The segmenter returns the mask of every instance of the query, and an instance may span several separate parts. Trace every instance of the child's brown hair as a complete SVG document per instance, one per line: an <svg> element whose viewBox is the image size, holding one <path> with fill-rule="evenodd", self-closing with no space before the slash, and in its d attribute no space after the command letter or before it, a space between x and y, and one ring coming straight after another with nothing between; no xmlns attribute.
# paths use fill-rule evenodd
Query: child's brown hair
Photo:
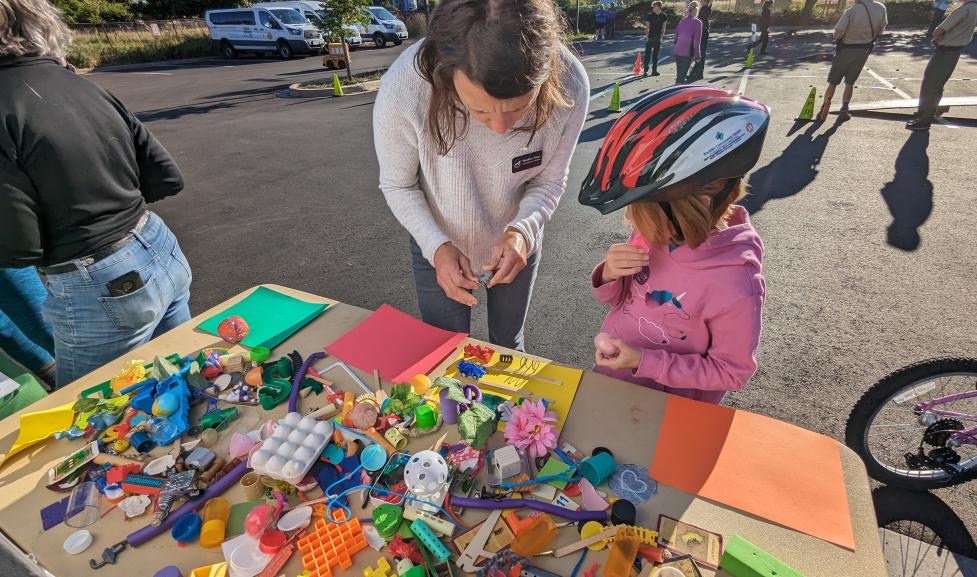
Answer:
<svg viewBox="0 0 977 577"><path fill-rule="evenodd" d="M651 246L658 247L666 246L674 240L681 240L693 249L702 244L713 230L725 227L734 203L745 195L745 183L741 178L716 180L696 188L693 193L668 203L675 222L681 230L682 238L676 239L677 232L660 202L636 202L627 206L625 218L648 242Z"/></svg>

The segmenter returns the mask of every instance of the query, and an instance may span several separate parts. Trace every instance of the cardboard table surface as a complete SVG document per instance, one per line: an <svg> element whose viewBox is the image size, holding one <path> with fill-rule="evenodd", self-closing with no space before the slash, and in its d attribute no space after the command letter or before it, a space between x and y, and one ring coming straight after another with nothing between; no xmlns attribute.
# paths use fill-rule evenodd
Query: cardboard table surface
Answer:
<svg viewBox="0 0 977 577"><path fill-rule="evenodd" d="M0 469L0 532L22 551L34 557L39 565L57 577L91 574L100 577L150 576L165 566L176 565L186 577L192 569L223 561L220 549L206 550L194 544L179 549L167 533L120 555L117 563L94 571L87 566L89 558L101 558L101 552L148 522L148 515L125 522L121 511L112 511L88 528L95 538L91 548L79 555L67 555L61 545L74 530L61 524L46 532L41 529L40 509L66 496L46 490L43 480L46 470L80 444L54 440L28 449ZM725 536L737 533L809 577L884 577L886 573L866 474L859 457L842 445L841 452L856 547L851 551L660 484L657 495L638 509L638 525L654 528L661 513ZM618 463L648 464L653 452L667 398L665 394L586 371L561 438L588 453L595 446L611 447ZM218 343L220 338L193 329L200 322L247 295L248 290L140 348L112 362L29 407L26 411L36 411L72 402L81 391L115 376L130 358L150 360L156 355L187 354ZM320 350L366 317L370 311L292 289L266 285L284 293L313 302L329 302L328 310L273 351L273 358L297 349L304 356ZM285 405L271 411L245 409L236 426L242 431L284 414ZM578 554L560 558L537 557L537 565L567 577ZM6 452L17 437L18 414L0 421L0 452ZM367 566L375 566L381 553L368 549L355 555L354 567L341 574L359 577ZM574 528L563 528L559 532L555 546L565 545L580 540ZM357 390L349 377L337 371L326 376L335 381L338 389ZM410 451L429 448L442 433L411 440ZM281 573L293 577L302 572L300 556L295 554ZM472 526L487 514L467 509L462 521ZM237 485L224 495L233 503L245 501L242 488ZM589 553L584 569L594 562L604 564L608 552ZM300 412L322 405L315 396L300 400ZM456 429L448 425L449 441L457 439ZM226 447L230 432L223 434L218 448ZM358 372L365 383L372 383L372 376Z"/></svg>

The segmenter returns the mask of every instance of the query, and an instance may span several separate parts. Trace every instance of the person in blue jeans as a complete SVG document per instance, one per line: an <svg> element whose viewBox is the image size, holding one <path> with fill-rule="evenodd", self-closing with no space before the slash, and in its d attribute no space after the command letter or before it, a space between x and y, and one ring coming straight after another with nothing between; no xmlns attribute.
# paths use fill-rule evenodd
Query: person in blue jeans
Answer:
<svg viewBox="0 0 977 577"><path fill-rule="evenodd" d="M0 21L0 110L6 111L0 131L0 268L37 267L48 290L42 314L53 330L57 386L67 384L189 319L190 267L176 239L160 217L147 210L147 205L182 191L183 175L165 148L124 105L101 88L66 69L63 62L70 33L48 0L3 0L9 17Z"/></svg>
<svg viewBox="0 0 977 577"><path fill-rule="evenodd" d="M53 387L55 383L54 368L54 344L51 329L42 316L42 306L46 298L46 290L33 266L25 268L0 268L0 348L16 361L38 376L49 386Z"/></svg>

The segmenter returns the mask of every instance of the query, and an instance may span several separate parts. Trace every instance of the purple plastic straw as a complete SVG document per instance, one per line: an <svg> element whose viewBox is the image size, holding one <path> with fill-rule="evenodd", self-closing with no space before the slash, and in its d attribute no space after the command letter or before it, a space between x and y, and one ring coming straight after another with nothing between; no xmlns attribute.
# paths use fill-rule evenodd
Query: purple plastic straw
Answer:
<svg viewBox="0 0 977 577"><path fill-rule="evenodd" d="M575 511L548 503L527 499L503 499L499 500L483 499L478 499L456 496L451 496L451 503L453 507L482 509L489 510L523 508L523 507L549 513L567 519L575 521L607 521L607 511Z"/></svg>
<svg viewBox="0 0 977 577"><path fill-rule="evenodd" d="M221 495L238 482L249 469L246 461L242 461L226 475L218 480L209 487L197 498L188 501L167 516L160 526L148 525L128 535L126 539L129 546L138 547L159 535L167 531L183 516L202 506L207 500Z"/></svg>
<svg viewBox="0 0 977 577"><path fill-rule="evenodd" d="M326 356L324 352L316 352L305 359L300 370L295 376L292 383L292 389L289 396L288 409L289 412L296 412L298 408L298 394L301 383L312 364Z"/></svg>

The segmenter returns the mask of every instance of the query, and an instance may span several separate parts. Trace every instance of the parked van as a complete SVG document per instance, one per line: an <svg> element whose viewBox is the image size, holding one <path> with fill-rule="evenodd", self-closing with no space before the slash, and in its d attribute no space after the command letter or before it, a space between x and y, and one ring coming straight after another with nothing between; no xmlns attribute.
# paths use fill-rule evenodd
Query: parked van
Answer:
<svg viewBox="0 0 977 577"><path fill-rule="evenodd" d="M310 53L318 55L324 46L323 38L317 29L299 12L291 8L251 8L210 10L206 12L205 17L213 43L226 58L235 58L238 53L249 52L260 54L274 52L287 59L296 54Z"/></svg>
<svg viewBox="0 0 977 577"><path fill-rule="evenodd" d="M398 46L409 37L405 23L397 18L385 8L378 6L369 6L367 10L370 21L363 35L363 41L373 41L377 48L384 48L389 41Z"/></svg>
<svg viewBox="0 0 977 577"><path fill-rule="evenodd" d="M297 0L289 1L264 2L253 4L253 7L261 7L270 9L287 7L295 9L301 13L311 22L314 17L322 17L324 13L328 8L323 2L311 0ZM363 26L355 25L348 25L344 27L347 33L345 38L351 49L356 50L361 44L361 35L364 30Z"/></svg>

